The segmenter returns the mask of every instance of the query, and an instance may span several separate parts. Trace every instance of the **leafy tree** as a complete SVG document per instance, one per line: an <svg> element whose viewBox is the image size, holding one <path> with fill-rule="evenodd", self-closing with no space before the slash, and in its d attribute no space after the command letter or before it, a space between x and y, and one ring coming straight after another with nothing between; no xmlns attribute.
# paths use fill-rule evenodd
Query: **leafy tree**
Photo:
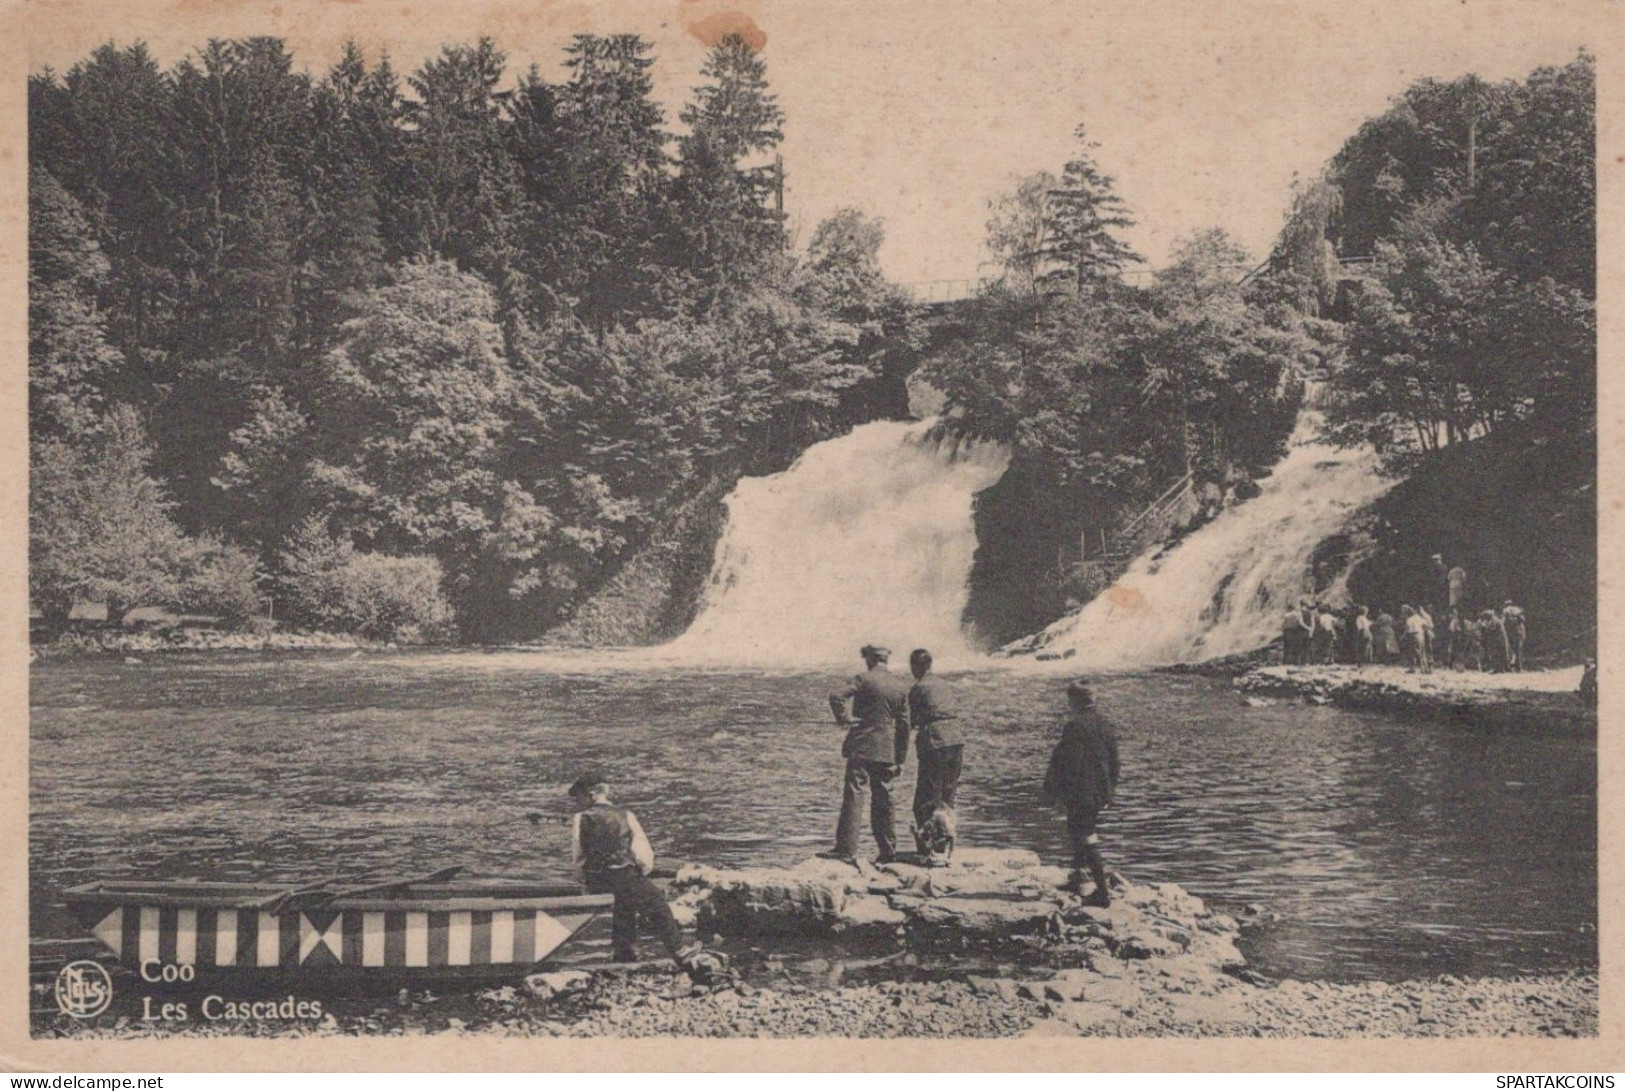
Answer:
<svg viewBox="0 0 1625 1091"><path fill-rule="evenodd" d="M1338 396L1329 413L1335 436L1347 443L1371 443L1401 466L1452 444L1483 436L1514 420L1536 419L1560 430L1594 427L1595 306L1578 291L1547 278L1526 286L1484 259L1475 248L1443 240L1424 217L1410 222L1396 239L1378 244L1383 275L1361 294L1348 329L1346 355L1332 382Z"/></svg>
<svg viewBox="0 0 1625 1091"><path fill-rule="evenodd" d="M258 560L251 551L229 544L214 535L204 535L190 545L178 562L178 590L174 605L179 611L213 617L229 627L239 627L260 613L262 606L260 585L263 577Z"/></svg>
<svg viewBox="0 0 1625 1091"><path fill-rule="evenodd" d="M1060 185L1054 175L1046 170L1020 178L1012 190L989 201L989 218L986 225L986 248L1003 273L1006 284L1011 290L1030 295L1038 293L1047 255L1051 252L1051 233L1055 227L1051 197Z"/></svg>
<svg viewBox="0 0 1625 1091"><path fill-rule="evenodd" d="M63 624L76 603L104 603L109 622L118 625L132 608L171 603L177 591L177 560L185 553L185 541L168 513L171 505L161 485L150 475L151 450L135 411L126 406L114 406L91 436L42 439L33 445L30 469L29 581L31 597L49 621Z"/></svg>
<svg viewBox="0 0 1625 1091"><path fill-rule="evenodd" d="M351 632L373 639L416 642L436 639L445 633L455 616L441 589L442 575L438 562L429 557L396 557L359 551L348 540L332 534L323 520L312 516L297 527L282 558L282 584L291 620L317 630Z"/></svg>
<svg viewBox="0 0 1625 1091"><path fill-rule="evenodd" d="M456 592L472 578L503 497L499 470L511 383L492 291L482 280L445 262L407 264L398 271L396 283L373 290L358 303L358 315L345 324L312 400L318 456L310 468L312 490L338 530L367 548L393 555L431 553L443 562Z"/></svg>
<svg viewBox="0 0 1625 1091"><path fill-rule="evenodd" d="M1480 155L1477 186L1461 211L1464 229L1489 259L1527 283L1549 276L1594 298L1596 282L1595 62L1589 53L1583 53L1564 67L1537 69L1526 82L1508 91L1499 107L1506 115Z"/></svg>

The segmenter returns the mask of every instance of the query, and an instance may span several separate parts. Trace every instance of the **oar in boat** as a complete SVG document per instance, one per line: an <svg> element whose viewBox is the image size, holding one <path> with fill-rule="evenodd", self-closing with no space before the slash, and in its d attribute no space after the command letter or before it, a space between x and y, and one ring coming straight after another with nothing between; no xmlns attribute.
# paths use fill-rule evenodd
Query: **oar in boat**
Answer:
<svg viewBox="0 0 1625 1091"><path fill-rule="evenodd" d="M462 873L466 868L462 865L453 865L420 876L404 876L376 882L366 885L334 891L325 900L329 901L391 891L409 887L445 882Z"/></svg>
<svg viewBox="0 0 1625 1091"><path fill-rule="evenodd" d="M346 880L355 881L365 877L375 868L358 873L342 873L327 876L315 882L300 886L293 887L243 903L241 909L258 910L275 915L283 910L295 899L327 891L335 884Z"/></svg>

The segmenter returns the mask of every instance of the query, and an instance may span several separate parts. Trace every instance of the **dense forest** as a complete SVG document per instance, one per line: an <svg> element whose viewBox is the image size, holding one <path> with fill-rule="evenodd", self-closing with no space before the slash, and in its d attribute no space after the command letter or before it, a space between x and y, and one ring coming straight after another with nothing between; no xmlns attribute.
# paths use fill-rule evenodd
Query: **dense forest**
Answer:
<svg viewBox="0 0 1625 1091"><path fill-rule="evenodd" d="M793 250L778 206L783 174L774 156L784 120L759 57L737 36L713 47L674 134L652 92L650 47L635 35L581 36L568 45L563 82L549 83L533 67L513 78L493 41L448 47L405 79L352 47L319 79L300 71L279 39L213 41L166 71L140 46L105 45L64 74L42 71L29 80L30 188L31 596L44 617L60 622L77 603L105 603L114 622L135 606L165 605L248 624L270 598L286 622L386 636L529 637L555 623L672 509L708 481L780 469L807 445L895 407L919 334L905 295L879 273L880 224L854 210L839 211Z"/></svg>
<svg viewBox="0 0 1625 1091"><path fill-rule="evenodd" d="M1593 59L1583 52L1567 66L1537 69L1526 81L1420 80L1353 135L1318 177L1300 181L1277 243L1258 264L1220 230L1200 231L1180 242L1169 264L1133 284L1122 273L1138 259L1123 237L1134 218L1081 128L1077 156L1060 170L1026 177L991 204L986 247L1003 272L981 290L963 337L933 360L925 372L947 393L947 430L1007 443L1014 457L1004 481L983 495L970 616L988 636L1004 641L1033 631L1099 591L1113 569L1089 563L1090 548L1187 475L1205 495L1235 503L1279 458L1310 382L1329 438L1345 446L1373 445L1391 473L1418 475L1417 487L1397 495L1431 498L1420 512L1398 499L1384 508L1361 588L1381 597L1414 595L1430 553L1443 548L1484 575L1484 589L1557 600L1583 624L1595 612L1595 84ZM1544 553L1546 583L1515 570ZM1453 489L1460 505L1436 503ZM1427 477L1452 474L1447 489Z"/></svg>
<svg viewBox="0 0 1625 1091"><path fill-rule="evenodd" d="M1597 400L1595 65L1585 52L1567 65L1537 69L1524 81L1422 80L1354 134L1302 198L1286 233L1277 260L1304 268L1329 269L1326 253L1370 258L1370 267L1354 278L1319 277L1320 299L1339 322L1338 350L1329 378L1326 417L1332 436L1345 445L1373 444L1393 472L1406 477L1366 518L1367 558L1354 574L1353 591L1373 601L1402 601L1423 584L1428 556L1437 551L1468 570L1474 606L1497 606L1506 595L1530 606L1542 629L1540 654L1595 655L1597 607Z"/></svg>
<svg viewBox="0 0 1625 1091"><path fill-rule="evenodd" d="M990 203L985 244L999 271L972 300L930 316L880 273L881 223L849 208L793 240L782 212L781 112L760 58L737 36L715 45L673 127L652 94L650 46L636 36L578 36L567 49L563 82L512 72L493 41L448 47L406 78L351 46L324 76L301 73L279 40L214 41L165 70L140 46L104 46L67 72L30 78L30 594L48 621L96 602L116 621L134 607L161 605L255 626L269 599L286 623L391 638L529 639L567 620L650 542L658 552L701 552L720 498L740 476L782 470L806 447L866 420L906 415L908 378L941 392L943 436L1001 442L1012 452L1009 472L981 497L970 620L995 639L1027 634L1101 589L1111 536L1180 481L1211 511L1245 499L1280 457L1311 383L1334 442L1374 446L1427 510L1391 502L1372 533L1379 562L1362 577L1373 593L1404 585L1421 550L1449 549L1484 571L1516 567L1533 545L1495 536L1519 525L1522 501L1562 541L1564 575L1543 590L1508 576L1485 584L1583 601L1594 586L1595 332L1594 64L1588 54L1520 81L1420 80L1358 130L1318 177L1300 180L1276 246L1255 258L1218 228L1193 232L1152 272L1126 240L1135 218L1081 126L1072 160L1018 180ZM1452 511L1438 496L1483 494Z"/></svg>

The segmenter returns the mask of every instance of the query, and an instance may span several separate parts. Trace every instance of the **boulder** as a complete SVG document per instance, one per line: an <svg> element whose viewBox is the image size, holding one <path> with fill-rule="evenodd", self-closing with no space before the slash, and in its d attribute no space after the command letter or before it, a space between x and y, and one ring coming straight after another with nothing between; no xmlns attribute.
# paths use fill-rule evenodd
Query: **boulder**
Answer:
<svg viewBox="0 0 1625 1091"><path fill-rule="evenodd" d="M1055 902L1019 900L988 897L949 897L924 900L912 913L912 923L924 928L952 929L961 934L1011 935L1036 932L1057 918L1058 908Z"/></svg>
<svg viewBox="0 0 1625 1091"><path fill-rule="evenodd" d="M561 994L585 987L592 979L592 974L581 971L562 971L549 973L528 974L524 980L526 990L539 999L548 999Z"/></svg>
<svg viewBox="0 0 1625 1091"><path fill-rule="evenodd" d="M1181 960L1214 975L1226 964L1240 964L1236 924L1173 883L1142 884L1113 879L1114 899L1111 908L1093 908L1062 889L1068 872L1043 864L1028 850L960 848L948 866L928 869L908 862L860 867L838 861L811 859L787 868L720 869L685 866L676 877L673 912L706 932L727 935L822 937L841 942L879 941L889 946L900 941L913 950L976 948L1029 964L1088 966L1092 977L1124 977L1124 961ZM1081 978L1050 999L1067 1003L1084 1002ZM1108 992L1108 1002L1125 1002L1127 991Z"/></svg>

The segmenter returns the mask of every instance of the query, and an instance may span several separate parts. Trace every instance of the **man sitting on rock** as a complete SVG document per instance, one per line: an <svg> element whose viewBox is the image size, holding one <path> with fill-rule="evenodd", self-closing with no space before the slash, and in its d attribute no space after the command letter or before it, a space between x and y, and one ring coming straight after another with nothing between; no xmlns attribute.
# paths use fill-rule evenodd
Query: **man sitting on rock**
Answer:
<svg viewBox="0 0 1625 1091"><path fill-rule="evenodd" d="M633 811L611 803L605 776L597 771L584 774L571 785L568 794L577 811L572 823L572 859L590 893L614 893L611 929L615 962L635 962L635 943L640 917L645 924L652 924L671 957L692 977L701 964L703 951L698 943L684 946L681 930L661 892L648 877L654 862L653 850Z"/></svg>
<svg viewBox="0 0 1625 1091"><path fill-rule="evenodd" d="M1067 690L1070 712L1061 737L1052 754L1044 783L1045 800L1065 806L1073 872L1067 889L1081 895L1085 868L1095 887L1085 901L1089 906L1108 907L1111 902L1104 863L1095 829L1100 811L1111 803L1119 777L1119 759L1114 725L1096 710L1091 689L1084 680L1072 681Z"/></svg>

